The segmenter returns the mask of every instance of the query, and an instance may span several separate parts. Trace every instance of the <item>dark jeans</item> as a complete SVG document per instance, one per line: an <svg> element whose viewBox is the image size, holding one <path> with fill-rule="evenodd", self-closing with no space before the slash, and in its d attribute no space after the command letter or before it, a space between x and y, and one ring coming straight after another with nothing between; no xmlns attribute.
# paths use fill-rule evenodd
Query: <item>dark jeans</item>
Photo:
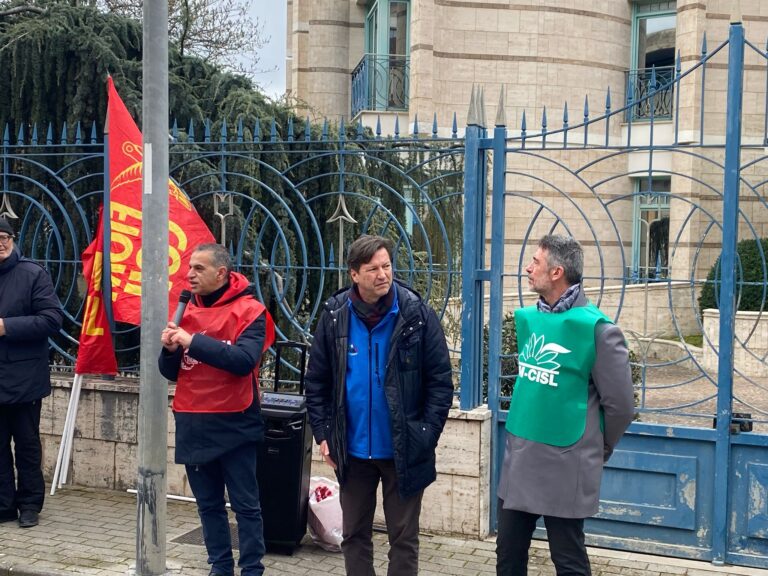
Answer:
<svg viewBox="0 0 768 576"><path fill-rule="evenodd" d="M4 519L15 518L18 511L30 509L40 513L43 506L45 491L45 484L41 468L42 454L39 431L41 408L41 401L37 400L32 402L0 406L0 516ZM13 439L14 449L10 448Z"/></svg>
<svg viewBox="0 0 768 576"><path fill-rule="evenodd" d="M347 576L374 576L372 531L376 504L376 492L380 479L382 484L383 505L390 547L388 576L416 576L418 572L418 559L419 543L418 539L419 521L423 491L405 501L398 494L396 472L393 460L364 460L350 457L345 483L340 493L343 516L343 541L341 546L345 561Z"/></svg>
<svg viewBox="0 0 768 576"><path fill-rule="evenodd" d="M503 509L503 501L499 500L498 511L497 555L497 576L527 576L527 571L529 548L539 515L513 510ZM573 519L544 516L551 558L555 566L557 576L591 576L591 571L584 540L583 519Z"/></svg>
<svg viewBox="0 0 768 576"><path fill-rule="evenodd" d="M230 451L218 459L204 465L186 467L189 484L196 499L208 556L208 562L218 572L225 575L234 575L234 565L228 519L224 495L226 489L237 521L240 557L238 562L242 576L261 576L265 570L262 561L265 551L262 519L256 470L257 444L248 444Z"/></svg>

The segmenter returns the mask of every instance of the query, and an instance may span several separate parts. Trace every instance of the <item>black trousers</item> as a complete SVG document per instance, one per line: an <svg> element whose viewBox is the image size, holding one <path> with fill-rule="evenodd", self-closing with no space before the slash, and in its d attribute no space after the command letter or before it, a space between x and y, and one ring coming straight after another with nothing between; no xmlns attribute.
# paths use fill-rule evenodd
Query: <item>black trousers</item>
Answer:
<svg viewBox="0 0 768 576"><path fill-rule="evenodd" d="M44 503L45 485L41 467L42 461L42 453L39 430L41 410L41 401L37 400L33 402L0 406L0 517L6 519L16 517L17 511L29 509L40 512ZM10 448L13 439L13 450Z"/></svg>
<svg viewBox="0 0 768 576"><path fill-rule="evenodd" d="M498 512L497 557L497 576L527 576L528 557L531 540L539 515L513 510L503 509L503 501L499 499ZM586 550L583 526L585 520L543 516L547 533L551 558L555 566L557 576L591 576L591 569Z"/></svg>
<svg viewBox="0 0 768 576"><path fill-rule="evenodd" d="M419 521L423 491L404 501L398 493L396 469L393 460L366 460L350 457L346 480L340 494L343 517L343 540L341 546L345 561L347 576L375 576L372 535L378 483L382 483L383 506L390 547L388 554L389 564L387 574L391 576L416 576L418 572L419 541L418 537Z"/></svg>

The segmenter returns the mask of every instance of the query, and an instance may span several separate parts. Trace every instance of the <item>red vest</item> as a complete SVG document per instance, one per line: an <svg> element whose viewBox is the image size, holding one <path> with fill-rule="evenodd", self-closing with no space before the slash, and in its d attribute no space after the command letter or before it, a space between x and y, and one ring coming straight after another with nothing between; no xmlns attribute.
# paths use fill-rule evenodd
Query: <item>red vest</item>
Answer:
<svg viewBox="0 0 768 576"><path fill-rule="evenodd" d="M190 357L185 350L178 376L173 406L173 410L178 412L221 413L239 412L248 408L253 402L254 383L258 391L258 364L250 375L240 376L211 366ZM262 304L250 296L243 296L221 305L215 304L211 307L191 306L187 308L180 325L191 334L199 333L233 345L241 333L264 312L266 323L266 329L263 352L274 342L274 324L271 317ZM221 301L232 295L228 290L221 298Z"/></svg>

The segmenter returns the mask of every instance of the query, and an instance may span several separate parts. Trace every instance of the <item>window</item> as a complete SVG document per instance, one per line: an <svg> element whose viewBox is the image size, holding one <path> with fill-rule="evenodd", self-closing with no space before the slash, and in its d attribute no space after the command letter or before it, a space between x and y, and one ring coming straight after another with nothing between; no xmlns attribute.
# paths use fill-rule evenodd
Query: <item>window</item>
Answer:
<svg viewBox="0 0 768 576"><path fill-rule="evenodd" d="M369 3L365 24L365 53L361 61L352 73L352 112L353 116L362 110L408 110L409 42L410 0L377 0Z"/></svg>
<svg viewBox="0 0 768 576"><path fill-rule="evenodd" d="M659 177L649 178L645 177L634 179L635 195L634 194L633 246L631 278L636 281L647 279L663 279L668 277L669 236L671 177Z"/></svg>
<svg viewBox="0 0 768 576"><path fill-rule="evenodd" d="M632 48L632 60L627 77L627 98L639 103L632 110L632 120L654 118L670 118L672 113L672 89L671 82L674 77L676 29L676 2L672 0L667 1L637 2L633 5ZM646 98L653 88L660 90L653 97L653 102ZM655 84L652 83L652 74L655 74Z"/></svg>

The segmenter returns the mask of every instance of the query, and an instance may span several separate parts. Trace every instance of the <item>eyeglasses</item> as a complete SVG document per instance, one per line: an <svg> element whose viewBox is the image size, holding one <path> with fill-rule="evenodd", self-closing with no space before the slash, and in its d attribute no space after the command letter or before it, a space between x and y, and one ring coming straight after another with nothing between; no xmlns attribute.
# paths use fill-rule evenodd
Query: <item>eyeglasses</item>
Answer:
<svg viewBox="0 0 768 576"><path fill-rule="evenodd" d="M9 241L13 239L13 236L11 235L4 234L0 234L0 243L4 244L8 244Z"/></svg>

